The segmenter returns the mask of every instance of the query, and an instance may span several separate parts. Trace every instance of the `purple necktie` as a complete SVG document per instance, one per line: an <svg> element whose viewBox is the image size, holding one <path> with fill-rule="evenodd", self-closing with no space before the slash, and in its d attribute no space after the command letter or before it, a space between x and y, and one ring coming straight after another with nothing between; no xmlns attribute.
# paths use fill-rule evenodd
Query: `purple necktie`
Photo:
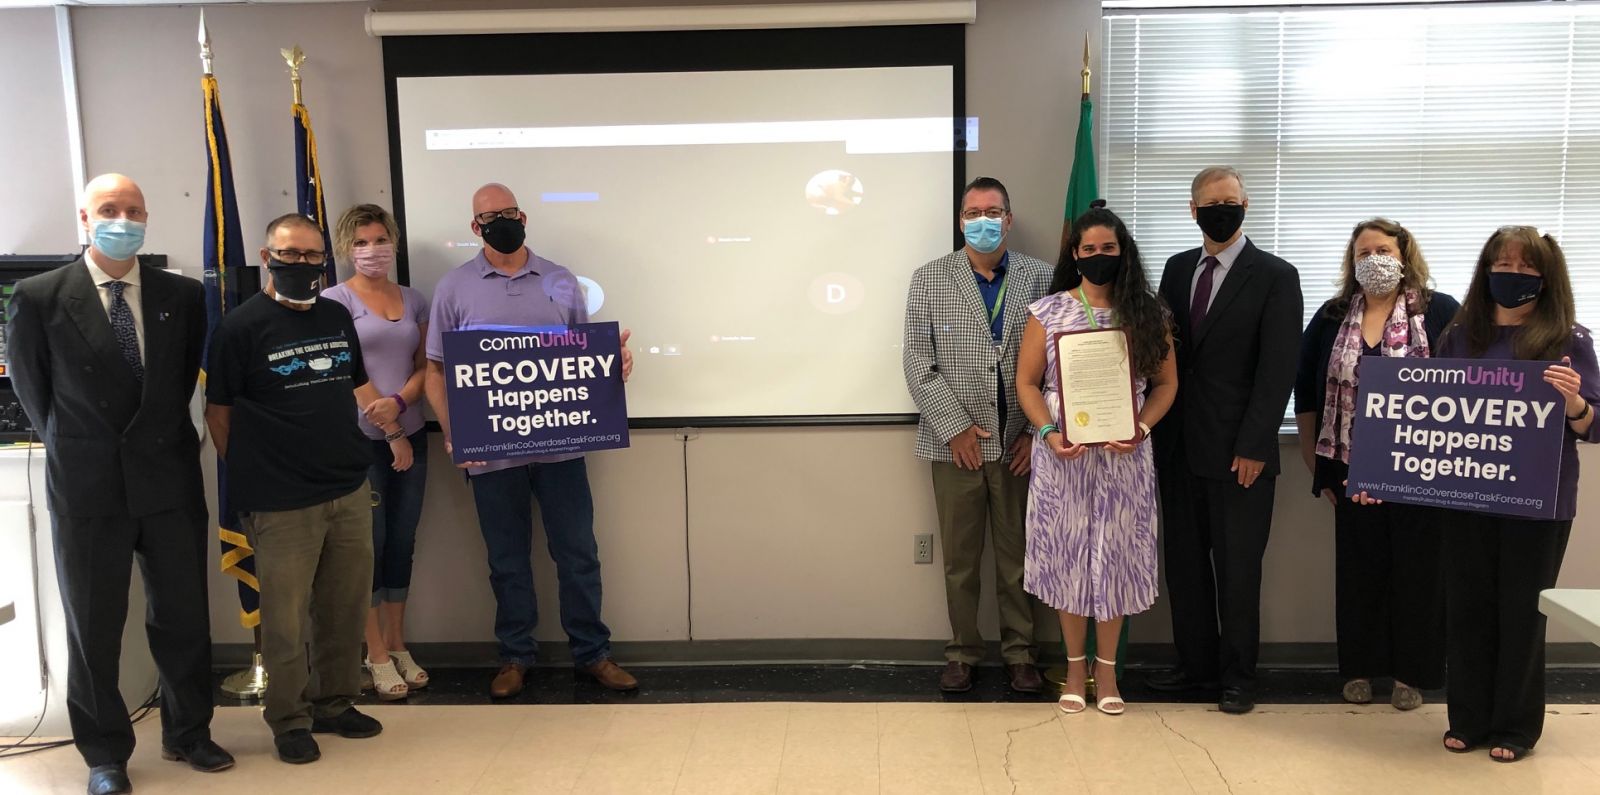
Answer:
<svg viewBox="0 0 1600 795"><path fill-rule="evenodd" d="M1191 306L1191 333L1196 336L1206 316L1211 298L1214 270L1220 263L1214 256L1206 256L1201 263L1204 269L1199 278L1194 290Z"/></svg>

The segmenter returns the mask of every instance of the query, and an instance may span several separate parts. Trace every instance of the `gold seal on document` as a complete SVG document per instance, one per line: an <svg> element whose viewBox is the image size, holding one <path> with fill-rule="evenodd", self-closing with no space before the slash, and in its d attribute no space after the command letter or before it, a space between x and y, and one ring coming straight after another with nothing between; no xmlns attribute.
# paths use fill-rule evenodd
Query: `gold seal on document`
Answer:
<svg viewBox="0 0 1600 795"><path fill-rule="evenodd" d="M1074 421L1079 428L1087 427L1090 421L1090 416L1088 412L1080 411L1074 416Z"/></svg>

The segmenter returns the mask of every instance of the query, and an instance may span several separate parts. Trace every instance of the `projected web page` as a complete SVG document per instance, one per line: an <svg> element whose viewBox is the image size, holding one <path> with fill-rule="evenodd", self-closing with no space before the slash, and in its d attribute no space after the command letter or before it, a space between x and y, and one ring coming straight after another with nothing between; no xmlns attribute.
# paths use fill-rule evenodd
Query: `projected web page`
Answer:
<svg viewBox="0 0 1600 795"><path fill-rule="evenodd" d="M628 389L629 413L637 419L913 413L901 375L900 350L905 292L913 268L950 250L953 228L952 144L959 138L970 149L977 143L976 121L950 118L952 71L948 66L899 68L678 73L399 78L397 86L411 284L429 294L442 274L477 255L482 242L470 232L472 192L486 181L508 184L527 216L530 249L575 271L595 320L615 320L632 329L636 368Z"/></svg>

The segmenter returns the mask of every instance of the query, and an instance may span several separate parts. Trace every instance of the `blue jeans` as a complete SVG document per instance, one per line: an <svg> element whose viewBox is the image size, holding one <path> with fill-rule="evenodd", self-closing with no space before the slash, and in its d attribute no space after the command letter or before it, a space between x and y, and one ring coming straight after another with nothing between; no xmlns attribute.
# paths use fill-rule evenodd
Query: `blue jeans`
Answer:
<svg viewBox="0 0 1600 795"><path fill-rule="evenodd" d="M392 470L393 455L387 442L372 441L374 462L369 469L369 480L373 493L372 526L374 561L371 605L376 606L381 602L404 603L407 599L413 564L413 556L427 478L427 432L425 427L409 437L413 452L413 465L404 472Z"/></svg>
<svg viewBox="0 0 1600 795"><path fill-rule="evenodd" d="M532 500L537 497L548 544L558 574L560 621L568 637L574 662L585 667L610 657L610 632L601 619L601 572L593 526L593 504L583 458L559 463L529 465L470 477L481 530L487 549L491 585L497 604L495 631L502 662L531 665L538 649L533 633L538 621L532 566Z"/></svg>

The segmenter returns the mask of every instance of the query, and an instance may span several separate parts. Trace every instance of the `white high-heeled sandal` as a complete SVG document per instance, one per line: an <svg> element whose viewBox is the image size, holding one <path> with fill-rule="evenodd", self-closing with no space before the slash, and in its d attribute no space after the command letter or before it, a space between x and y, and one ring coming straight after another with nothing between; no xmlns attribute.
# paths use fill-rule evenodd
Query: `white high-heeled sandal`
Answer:
<svg viewBox="0 0 1600 795"><path fill-rule="evenodd" d="M1087 707L1087 702L1084 696L1063 692L1058 699L1058 709L1065 714L1077 714L1084 711ZM1087 660L1087 654L1078 656L1066 658L1068 663L1081 662Z"/></svg>
<svg viewBox="0 0 1600 795"><path fill-rule="evenodd" d="M1124 714L1126 707L1126 702L1118 696L1110 696L1106 697L1097 697L1096 708L1104 714L1114 716ZM1115 661L1102 659L1097 654L1095 658L1096 662L1111 667L1113 671L1113 677L1115 677Z"/></svg>
<svg viewBox="0 0 1600 795"><path fill-rule="evenodd" d="M389 654L396 667L398 673L412 690L423 689L429 684L429 673L418 665L409 651L395 651L391 650Z"/></svg>
<svg viewBox="0 0 1600 795"><path fill-rule="evenodd" d="M367 658L364 663L371 674L375 693L382 701L391 701L405 699L410 691L406 682L398 673L393 659L384 663L373 663Z"/></svg>

